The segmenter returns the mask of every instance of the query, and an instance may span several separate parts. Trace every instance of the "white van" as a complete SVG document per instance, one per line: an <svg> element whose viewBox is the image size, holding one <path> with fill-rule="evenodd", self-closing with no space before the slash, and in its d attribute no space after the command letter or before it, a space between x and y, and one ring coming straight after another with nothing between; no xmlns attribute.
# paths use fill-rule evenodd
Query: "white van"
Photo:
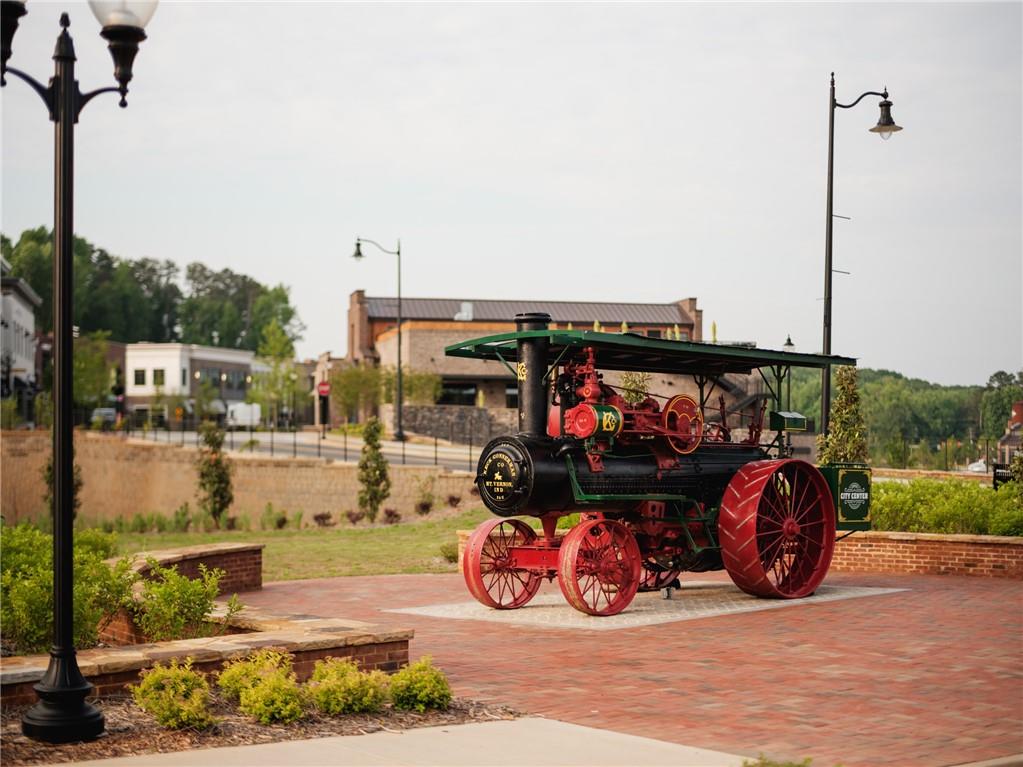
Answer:
<svg viewBox="0 0 1023 767"><path fill-rule="evenodd" d="M260 425L261 419L261 406L256 403L233 403L229 405L226 422L227 428L232 429L243 429L254 428Z"/></svg>

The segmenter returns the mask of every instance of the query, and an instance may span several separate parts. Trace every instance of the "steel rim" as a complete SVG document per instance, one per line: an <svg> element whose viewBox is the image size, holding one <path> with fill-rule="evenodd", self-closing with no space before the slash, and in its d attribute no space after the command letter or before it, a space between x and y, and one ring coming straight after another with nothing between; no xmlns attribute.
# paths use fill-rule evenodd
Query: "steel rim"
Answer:
<svg viewBox="0 0 1023 767"><path fill-rule="evenodd" d="M559 556L559 584L566 599L576 609L591 615L607 616L619 613L630 604L640 586L641 556L633 534L621 523L611 520L592 520L577 525L564 537Z"/></svg>
<svg viewBox="0 0 1023 767"><path fill-rule="evenodd" d="M830 491L823 477L815 467L797 460L755 462L742 469L729 486L719 514L719 530L725 566L736 585L753 595L778 598L799 598L812 594L826 575L834 550L835 514Z"/></svg>
<svg viewBox="0 0 1023 767"><path fill-rule="evenodd" d="M519 519L493 519L482 523L471 535L466 547L463 560L463 575L471 594L481 603L494 609L515 609L528 603L535 595L541 584L539 576L516 566L512 550L514 546L532 545L537 537L533 529Z"/></svg>

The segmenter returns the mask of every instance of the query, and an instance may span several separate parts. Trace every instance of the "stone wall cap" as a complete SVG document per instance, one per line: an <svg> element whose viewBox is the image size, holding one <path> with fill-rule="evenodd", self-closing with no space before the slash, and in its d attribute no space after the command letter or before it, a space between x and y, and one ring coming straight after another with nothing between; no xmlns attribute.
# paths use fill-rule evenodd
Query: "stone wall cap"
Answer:
<svg viewBox="0 0 1023 767"><path fill-rule="evenodd" d="M209 556L259 551L265 548L265 543L246 543L220 542L157 550L136 552L133 556L135 570L142 571L148 569L147 559L153 557L162 566L174 564L191 559L197 559L203 556ZM115 557L105 561L112 566L123 557Z"/></svg>

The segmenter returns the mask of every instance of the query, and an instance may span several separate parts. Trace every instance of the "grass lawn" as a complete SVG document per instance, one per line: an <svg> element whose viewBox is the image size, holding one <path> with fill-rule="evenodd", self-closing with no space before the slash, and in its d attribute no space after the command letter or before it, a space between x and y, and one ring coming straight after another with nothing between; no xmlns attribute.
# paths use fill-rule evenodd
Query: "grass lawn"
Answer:
<svg viewBox="0 0 1023 767"><path fill-rule="evenodd" d="M472 528L492 515L482 507L443 519L370 528L342 527L271 531L222 531L207 533L118 533L118 546L120 554L212 542L258 542L266 544L263 554L263 582L321 577L413 573L440 573L457 571L457 565L444 560L438 549L443 543L457 543L456 530Z"/></svg>

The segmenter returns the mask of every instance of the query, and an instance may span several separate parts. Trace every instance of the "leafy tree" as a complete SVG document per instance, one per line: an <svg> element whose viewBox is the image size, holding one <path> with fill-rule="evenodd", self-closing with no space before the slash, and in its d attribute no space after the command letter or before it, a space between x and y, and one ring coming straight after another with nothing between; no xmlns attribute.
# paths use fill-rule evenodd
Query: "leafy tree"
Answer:
<svg viewBox="0 0 1023 767"><path fill-rule="evenodd" d="M331 378L331 395L337 408L346 415L353 412L363 412L379 404L381 399L382 383L381 369L368 365L353 365L332 373Z"/></svg>
<svg viewBox="0 0 1023 767"><path fill-rule="evenodd" d="M1006 425L1011 412L1012 404L1016 401L1023 400L1023 369L1015 376L1000 370L991 376L981 397L980 412L980 418L982 426L982 435L994 439L1000 438L1004 434Z"/></svg>
<svg viewBox="0 0 1023 767"><path fill-rule="evenodd" d="M621 382L621 396L627 403L634 406L644 401L648 395L652 378L651 374L643 372L630 372L622 373Z"/></svg>
<svg viewBox="0 0 1023 767"><path fill-rule="evenodd" d="M442 380L439 375L426 371L418 371L403 367L402 376L403 404L430 405L435 404L440 397L442 390ZM380 384L382 388L382 401L388 404L393 404L396 398L397 388L397 378L396 369L392 367L380 368Z"/></svg>
<svg viewBox="0 0 1023 767"><path fill-rule="evenodd" d="M857 369L852 366L839 366L836 371L837 391L830 411L830 433L826 436L822 434L818 436L818 462L822 464L844 462L856 463L868 461L866 427L860 408L859 392L857 386Z"/></svg>
<svg viewBox="0 0 1023 767"><path fill-rule="evenodd" d="M295 391L297 376L293 362L294 345L276 318L273 318L263 334L263 340L260 344L258 354L269 367L268 371L254 376L253 385L249 392L249 400L261 403L270 414L271 423L277 424L282 404L290 403Z"/></svg>
<svg viewBox="0 0 1023 767"><path fill-rule="evenodd" d="M363 446L358 466L358 480L360 484L358 499L360 510L366 513L371 522L375 521L380 506L390 493L391 484L388 473L388 464L381 451L380 438L382 427L378 419L374 417L366 423L363 433Z"/></svg>
<svg viewBox="0 0 1023 767"><path fill-rule="evenodd" d="M107 341L109 333L100 331L90 335L82 336L74 340L73 375L73 386L75 402L85 406L95 407L105 403L110 392L112 370L107 361Z"/></svg>
<svg viewBox="0 0 1023 767"><path fill-rule="evenodd" d="M233 501L232 476L232 464L223 451L225 432L214 423L207 421L200 426L200 433L203 444L200 448L197 460L197 466L199 474L199 505L211 517L219 529L220 519Z"/></svg>

